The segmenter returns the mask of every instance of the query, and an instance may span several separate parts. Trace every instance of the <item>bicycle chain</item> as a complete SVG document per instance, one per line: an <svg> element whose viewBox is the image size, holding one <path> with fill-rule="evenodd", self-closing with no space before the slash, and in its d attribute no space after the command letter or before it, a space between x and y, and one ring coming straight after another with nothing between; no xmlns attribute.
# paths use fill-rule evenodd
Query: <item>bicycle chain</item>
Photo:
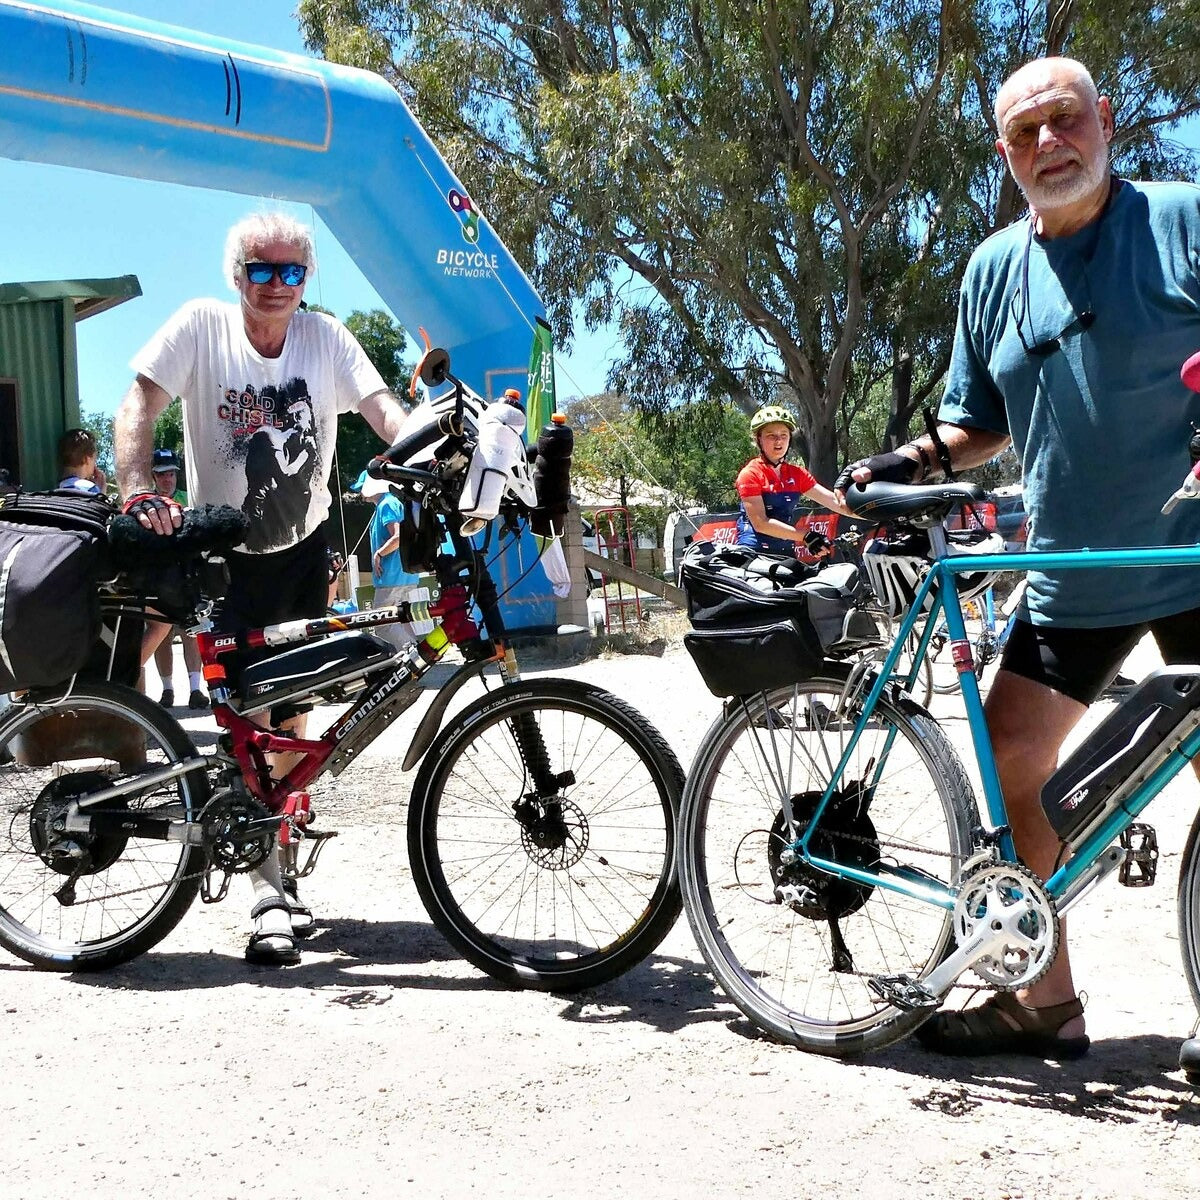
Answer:
<svg viewBox="0 0 1200 1200"><path fill-rule="evenodd" d="M832 835L840 839L857 842L873 847L887 848L939 857L952 858L957 857L952 851L938 851L932 848L891 840L886 840L882 837L870 838L834 829ZM798 826L799 834L803 834L808 826L807 820Z"/></svg>
<svg viewBox="0 0 1200 1200"><path fill-rule="evenodd" d="M105 903L115 899L166 886L164 882L160 882L133 887L97 896L93 895L88 897L83 903ZM203 879L208 873L210 866L205 869L188 873L180 877L177 882L182 883L195 878ZM77 876L68 876L67 879L72 883L84 877L81 873ZM199 820L193 820L190 824L199 824ZM35 851L31 856L40 858Z"/></svg>

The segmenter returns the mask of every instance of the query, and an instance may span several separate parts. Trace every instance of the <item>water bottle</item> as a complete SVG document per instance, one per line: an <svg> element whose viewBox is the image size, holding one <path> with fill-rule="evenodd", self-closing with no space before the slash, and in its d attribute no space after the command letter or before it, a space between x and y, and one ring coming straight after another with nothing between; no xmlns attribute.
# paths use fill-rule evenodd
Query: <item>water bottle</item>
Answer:
<svg viewBox="0 0 1200 1200"><path fill-rule="evenodd" d="M464 516L483 522L493 519L498 513L504 490L514 463L524 462L525 452L521 437L525 424L525 417L522 410L503 401L498 401L489 405L480 416L476 446L460 500L459 509Z"/></svg>
<svg viewBox="0 0 1200 1200"><path fill-rule="evenodd" d="M531 516L531 531L542 536L561 535L565 529L565 520L570 493L570 467L573 450L573 432L566 424L565 414L554 413L549 424L542 428L537 443L537 454L533 468L533 477L539 503Z"/></svg>

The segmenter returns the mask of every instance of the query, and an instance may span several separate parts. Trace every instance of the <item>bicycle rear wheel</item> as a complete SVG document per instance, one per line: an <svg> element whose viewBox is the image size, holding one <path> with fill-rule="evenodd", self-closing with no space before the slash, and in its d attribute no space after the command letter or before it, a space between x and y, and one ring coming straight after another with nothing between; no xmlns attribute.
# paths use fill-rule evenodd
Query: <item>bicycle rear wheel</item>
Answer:
<svg viewBox="0 0 1200 1200"><path fill-rule="evenodd" d="M681 905L675 870L675 825L684 774L663 738L631 706L594 686L571 680L542 679L504 687L467 709L448 726L421 765L410 802L408 833L410 860L416 885L430 917L454 947L478 968L510 986L553 991L583 990L616 977L656 948L678 917Z"/></svg>
<svg viewBox="0 0 1200 1200"><path fill-rule="evenodd" d="M203 849L186 843L181 826L195 819L210 795L206 773L202 769L147 787L139 786L138 777L198 755L188 736L168 712L127 687L98 683L78 686L65 700L43 704L22 699L0 714L0 945L41 969L78 971L106 968L131 959L156 944L178 923L196 895L205 863ZM125 789L93 810L96 820L71 824L73 799L116 785ZM120 826L148 819L161 834L173 826L180 840L142 836Z"/></svg>
<svg viewBox="0 0 1200 1200"><path fill-rule="evenodd" d="M943 959L953 941L951 912L869 883L853 883L786 860L790 842L782 803L786 795L801 829L807 824L844 750L862 704L843 693L850 673L827 664L822 676L767 695L765 720L762 696L747 710L733 703L705 736L688 779L680 819L680 871L685 907L702 953L730 998L760 1027L785 1042L822 1054L845 1057L885 1046L910 1032L929 1014L892 1007L871 989L870 978L904 975L919 981ZM969 850L975 802L961 763L929 714L904 698L882 701L861 737L812 842L815 854L873 874L882 862L914 882L952 885Z"/></svg>

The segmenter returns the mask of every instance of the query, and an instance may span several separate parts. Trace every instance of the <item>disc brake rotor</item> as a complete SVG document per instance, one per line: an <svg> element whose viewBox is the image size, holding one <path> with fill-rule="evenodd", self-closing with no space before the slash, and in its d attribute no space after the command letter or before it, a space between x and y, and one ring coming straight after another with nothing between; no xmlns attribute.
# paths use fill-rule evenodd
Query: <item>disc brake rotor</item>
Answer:
<svg viewBox="0 0 1200 1200"><path fill-rule="evenodd" d="M528 797L514 806L514 812L521 826L521 839L524 850L539 867L554 870L567 870L580 861L587 849L590 838L590 828L583 810L571 801L558 797L551 801L542 801Z"/></svg>

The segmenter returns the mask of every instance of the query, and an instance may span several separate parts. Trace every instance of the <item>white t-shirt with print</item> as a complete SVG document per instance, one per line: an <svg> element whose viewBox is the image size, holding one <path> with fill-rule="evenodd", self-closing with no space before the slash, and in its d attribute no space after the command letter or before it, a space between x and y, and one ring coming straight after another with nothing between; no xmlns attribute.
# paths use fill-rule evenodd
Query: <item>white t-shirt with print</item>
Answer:
<svg viewBox="0 0 1200 1200"><path fill-rule="evenodd" d="M288 548L314 532L328 514L331 498L327 485L334 454L337 414L356 411L362 399L387 388L381 376L346 327L329 315L299 311L291 319L281 356L272 360L259 355L246 338L240 304L198 299L183 306L131 360L131 368L182 400L190 503L225 504L244 511L251 521L244 550L263 554Z"/></svg>

